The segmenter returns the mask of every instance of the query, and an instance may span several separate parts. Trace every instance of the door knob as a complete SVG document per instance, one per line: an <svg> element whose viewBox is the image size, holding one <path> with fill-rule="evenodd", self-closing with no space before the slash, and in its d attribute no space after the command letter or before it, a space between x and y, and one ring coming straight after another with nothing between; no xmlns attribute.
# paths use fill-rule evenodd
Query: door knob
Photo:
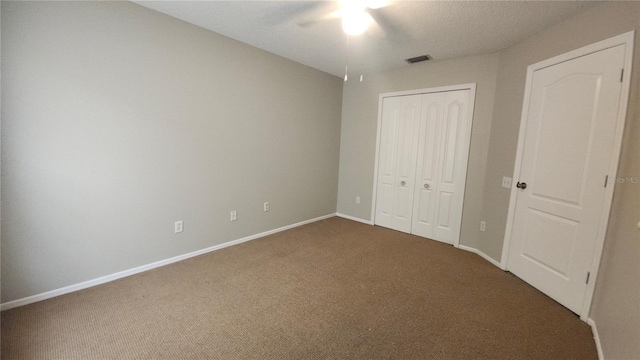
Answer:
<svg viewBox="0 0 640 360"><path fill-rule="evenodd" d="M406 182L405 181L401 181L400 185L403 186L407 185L406 184Z"/></svg>
<svg viewBox="0 0 640 360"><path fill-rule="evenodd" d="M426 184L425 182L424 187L425 189L429 189L430 188L429 184Z"/></svg>
<svg viewBox="0 0 640 360"><path fill-rule="evenodd" d="M526 183L522 182L523 183L519 182L518 182L516 186L518 188L522 189L522 190L526 189L527 185Z"/></svg>

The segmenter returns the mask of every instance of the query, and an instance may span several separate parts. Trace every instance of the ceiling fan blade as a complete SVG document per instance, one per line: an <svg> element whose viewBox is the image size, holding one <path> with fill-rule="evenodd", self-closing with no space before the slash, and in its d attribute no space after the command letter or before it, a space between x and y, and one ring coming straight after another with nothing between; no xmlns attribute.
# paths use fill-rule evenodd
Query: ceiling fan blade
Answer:
<svg viewBox="0 0 640 360"><path fill-rule="evenodd" d="M292 19L311 18L317 14L327 11L326 6L323 2L310 1L306 2L297 2L291 1L289 2L282 2L271 10L265 13L261 19L264 24L268 26L276 26L294 20Z"/></svg>
<svg viewBox="0 0 640 360"><path fill-rule="evenodd" d="M313 20L309 20L296 23L298 26L305 29L317 24L320 21L317 19L311 19Z"/></svg>
<svg viewBox="0 0 640 360"><path fill-rule="evenodd" d="M298 22L297 25L303 28L308 28L321 22L329 21L330 20L337 19L342 17L342 11L338 10L337 10L325 14L315 18L304 21Z"/></svg>
<svg viewBox="0 0 640 360"><path fill-rule="evenodd" d="M378 10L374 10L368 9L367 11L371 16L374 20L376 25L379 27L380 31L384 33L384 37L389 39L395 42L403 42L407 41L411 39L410 35L404 30L402 26L398 25L395 21L388 16L384 14L384 11Z"/></svg>
<svg viewBox="0 0 640 360"><path fill-rule="evenodd" d="M387 36L383 28L374 19L365 33L366 35L377 38L381 39L385 39L388 37Z"/></svg>
<svg viewBox="0 0 640 360"><path fill-rule="evenodd" d="M366 7L374 10L382 8L391 5L390 1L386 0L366 0Z"/></svg>

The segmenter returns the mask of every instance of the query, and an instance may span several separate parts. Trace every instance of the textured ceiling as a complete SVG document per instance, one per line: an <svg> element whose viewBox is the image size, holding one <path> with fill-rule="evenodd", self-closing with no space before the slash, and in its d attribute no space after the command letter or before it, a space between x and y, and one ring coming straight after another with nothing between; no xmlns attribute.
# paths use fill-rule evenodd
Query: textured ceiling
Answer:
<svg viewBox="0 0 640 360"><path fill-rule="evenodd" d="M305 29L296 24L316 18L337 8L337 2L321 1L133 1L136 3L251 45L337 76L343 76L345 63L348 59L350 73L365 73L407 66L403 59L425 54L431 55L434 61L497 51L597 3L590 1L395 1L389 6L372 12L379 25L370 28L365 34L350 39L347 53L347 36L342 32L340 19L323 21Z"/></svg>

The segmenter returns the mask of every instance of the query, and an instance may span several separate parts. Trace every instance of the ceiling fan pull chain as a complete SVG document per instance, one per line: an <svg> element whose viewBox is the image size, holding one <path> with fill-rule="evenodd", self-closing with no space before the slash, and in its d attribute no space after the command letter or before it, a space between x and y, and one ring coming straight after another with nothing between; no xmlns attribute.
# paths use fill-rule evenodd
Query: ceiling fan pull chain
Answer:
<svg viewBox="0 0 640 360"><path fill-rule="evenodd" d="M346 51L345 58L345 72L344 81L346 82L348 79L348 61L349 45L349 41L350 37L348 35L347 37Z"/></svg>

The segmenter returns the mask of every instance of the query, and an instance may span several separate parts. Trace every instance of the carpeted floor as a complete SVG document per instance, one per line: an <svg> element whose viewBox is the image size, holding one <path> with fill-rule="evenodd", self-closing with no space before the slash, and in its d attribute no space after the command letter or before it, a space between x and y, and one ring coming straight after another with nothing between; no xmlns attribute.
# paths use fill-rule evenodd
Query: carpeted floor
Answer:
<svg viewBox="0 0 640 360"><path fill-rule="evenodd" d="M590 328L574 314L517 278L497 268L478 256L437 242L379 227L370 226L339 218L325 220L170 265L89 289L3 312L1 326L3 359L581 359L598 359Z"/></svg>

